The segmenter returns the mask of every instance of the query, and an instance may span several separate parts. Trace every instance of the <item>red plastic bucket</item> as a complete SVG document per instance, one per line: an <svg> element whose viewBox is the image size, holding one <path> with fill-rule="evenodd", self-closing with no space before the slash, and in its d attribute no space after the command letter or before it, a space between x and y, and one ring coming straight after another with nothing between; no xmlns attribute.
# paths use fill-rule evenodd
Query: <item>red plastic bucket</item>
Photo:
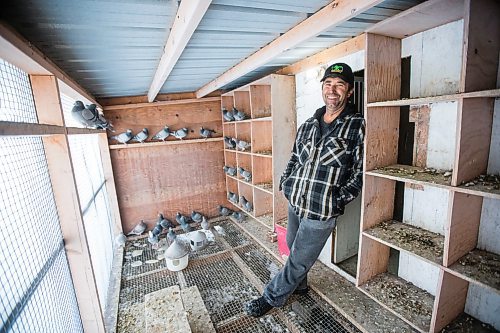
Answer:
<svg viewBox="0 0 500 333"><path fill-rule="evenodd" d="M281 256L289 256L289 250L286 241L286 235L287 229L284 227L277 224L275 224L275 231L277 235L278 250L279 250Z"/></svg>

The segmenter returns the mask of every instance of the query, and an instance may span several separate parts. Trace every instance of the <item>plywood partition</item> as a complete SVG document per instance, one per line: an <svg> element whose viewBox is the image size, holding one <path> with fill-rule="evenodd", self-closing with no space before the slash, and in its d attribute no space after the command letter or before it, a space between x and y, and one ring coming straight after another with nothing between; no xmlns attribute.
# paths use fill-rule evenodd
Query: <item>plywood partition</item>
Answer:
<svg viewBox="0 0 500 333"><path fill-rule="evenodd" d="M470 99L464 99L459 102L457 125L457 139L455 163L455 167L452 178L452 185L456 186L473 179L481 174L485 174L487 170L490 144L492 132L494 99L492 98L474 98Z"/></svg>
<svg viewBox="0 0 500 333"><path fill-rule="evenodd" d="M252 172L252 157L250 154L238 153L237 154L237 166L242 168L247 171ZM241 181L245 181L243 177L241 176L239 172L237 174L237 178L241 180Z"/></svg>
<svg viewBox="0 0 500 333"><path fill-rule="evenodd" d="M372 278L379 274L387 271L389 259L390 249L389 247L366 236L362 235L360 239L360 250L358 254L357 278L356 285L361 286Z"/></svg>
<svg viewBox="0 0 500 333"><path fill-rule="evenodd" d="M252 128L251 126L252 134L252 152L260 154L270 154L272 151L272 121L270 120L268 121L258 121L252 122Z"/></svg>
<svg viewBox="0 0 500 333"><path fill-rule="evenodd" d="M464 31L463 55L460 88L460 92L468 92L491 89L497 88L497 75L499 62L500 40L498 37L500 33L500 2L497 0L465 0Z"/></svg>
<svg viewBox="0 0 500 333"><path fill-rule="evenodd" d="M233 122L224 122L223 124L224 136L228 136L232 138L235 138L236 136L236 124Z"/></svg>
<svg viewBox="0 0 500 333"><path fill-rule="evenodd" d="M255 207L253 194L253 190L252 186L245 183L241 181L238 181L238 185L239 197L244 196L247 201L251 202L254 207ZM240 205L239 205L240 207L242 206Z"/></svg>
<svg viewBox="0 0 500 333"><path fill-rule="evenodd" d="M247 142L250 143L252 142L251 133L251 123L247 122L238 122L234 125L236 125L236 137L238 140L242 140ZM247 148L245 151L249 152L252 150Z"/></svg>
<svg viewBox="0 0 500 333"><path fill-rule="evenodd" d="M229 151L225 153L225 161L224 165L232 167L237 167L237 163L236 152Z"/></svg>
<svg viewBox="0 0 500 333"><path fill-rule="evenodd" d="M263 191L258 189L259 188L254 188L254 215L258 217L259 216L271 213L273 212L273 199L272 194Z"/></svg>
<svg viewBox="0 0 500 333"><path fill-rule="evenodd" d="M124 233L129 232L142 218L147 223L150 230L154 226L158 213L163 212L166 218L174 218L177 211L189 213L193 210L199 211L208 216L218 216L216 206L226 201L223 167L224 158L222 148L222 142L198 143L111 150L111 155Z"/></svg>
<svg viewBox="0 0 500 333"><path fill-rule="evenodd" d="M251 114L250 99L249 91L248 90L246 91L234 91L234 107L239 111L241 111L244 112L249 118Z"/></svg>
<svg viewBox="0 0 500 333"><path fill-rule="evenodd" d="M259 185L266 184L270 184L269 190L272 190L273 181L272 176L272 157L253 156L253 172L252 172L254 184Z"/></svg>
<svg viewBox="0 0 500 333"><path fill-rule="evenodd" d="M233 96L229 95L224 95L226 96L221 96L221 109L231 110L233 108L234 104L234 100Z"/></svg>
<svg viewBox="0 0 500 333"><path fill-rule="evenodd" d="M251 108L252 112L251 116L253 119L271 116L271 85L250 85L250 96Z"/></svg>
<svg viewBox="0 0 500 333"><path fill-rule="evenodd" d="M437 290L431 322L430 332L439 332L450 322L464 311L467 295L469 283L467 281L457 277L443 270L440 270L440 274L438 282Z"/></svg>
<svg viewBox="0 0 500 333"><path fill-rule="evenodd" d="M201 126L217 131L213 137L222 137L222 115L220 111L220 100L216 99L209 102L199 102L185 103L161 105L157 106L153 103L137 108L131 108L124 106L121 108L114 107L110 109L104 108L104 115L113 125L117 133L123 132L127 129L132 129L134 134L142 130L143 127L148 128L151 137L146 141L150 141L152 136L160 130L167 124L171 130L176 130L185 127L189 129L189 133L185 140L201 138L199 131ZM166 140L177 140L172 135Z"/></svg>
<svg viewBox="0 0 500 333"><path fill-rule="evenodd" d="M381 222L391 220L393 216L394 204L395 186L396 182L392 180L384 178L364 174L362 201L363 203L361 213L362 220L361 223L361 231L367 230Z"/></svg>
<svg viewBox="0 0 500 333"><path fill-rule="evenodd" d="M239 194L238 187L238 182L236 179L228 177L226 177L226 191L228 192L232 192L238 194Z"/></svg>
<svg viewBox="0 0 500 333"><path fill-rule="evenodd" d="M460 258L476 247L478 237L481 214L483 197L452 191L450 201L448 226L445 230L445 242L443 264L446 268L454 263Z"/></svg>
<svg viewBox="0 0 500 333"><path fill-rule="evenodd" d="M401 40L396 38L388 37L369 33L366 34L365 67L365 103L399 99L401 86Z"/></svg>
<svg viewBox="0 0 500 333"><path fill-rule="evenodd" d="M382 167L392 165L397 163L399 129L400 107L368 107L365 112L366 125L365 144L365 152L364 165L366 171L370 171L378 167Z"/></svg>

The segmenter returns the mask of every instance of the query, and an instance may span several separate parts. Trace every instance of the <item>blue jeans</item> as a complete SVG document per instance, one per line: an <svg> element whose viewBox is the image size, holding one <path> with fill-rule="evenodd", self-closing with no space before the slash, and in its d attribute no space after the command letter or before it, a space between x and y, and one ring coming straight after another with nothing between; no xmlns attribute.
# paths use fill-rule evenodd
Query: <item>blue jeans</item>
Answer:
<svg viewBox="0 0 500 333"><path fill-rule="evenodd" d="M336 223L336 218L331 218L326 221L311 220L305 218L299 219L289 204L288 211L288 220L286 240L290 250L290 254L284 266L266 286L264 290L263 296L268 303L274 307L280 307L284 305L291 294L297 289L303 289L307 287L307 274L317 259L322 250Z"/></svg>

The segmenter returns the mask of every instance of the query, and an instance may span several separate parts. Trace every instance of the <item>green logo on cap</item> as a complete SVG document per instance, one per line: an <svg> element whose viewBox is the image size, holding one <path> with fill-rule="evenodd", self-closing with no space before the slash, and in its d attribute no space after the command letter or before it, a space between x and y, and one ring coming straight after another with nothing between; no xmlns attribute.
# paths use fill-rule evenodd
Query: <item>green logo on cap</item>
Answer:
<svg viewBox="0 0 500 333"><path fill-rule="evenodd" d="M333 67L332 65L331 72L342 73L343 71L343 66L339 65L334 65Z"/></svg>

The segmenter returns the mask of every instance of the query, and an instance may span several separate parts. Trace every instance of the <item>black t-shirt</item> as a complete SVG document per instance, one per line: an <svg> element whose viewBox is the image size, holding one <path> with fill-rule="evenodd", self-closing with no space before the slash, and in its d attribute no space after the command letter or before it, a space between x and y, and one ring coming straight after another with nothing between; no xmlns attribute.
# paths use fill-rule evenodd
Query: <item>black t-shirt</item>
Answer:
<svg viewBox="0 0 500 333"><path fill-rule="evenodd" d="M330 123L326 123L323 116L320 116L319 122L320 124L320 133L322 137L329 132L330 126L335 122L333 121Z"/></svg>

